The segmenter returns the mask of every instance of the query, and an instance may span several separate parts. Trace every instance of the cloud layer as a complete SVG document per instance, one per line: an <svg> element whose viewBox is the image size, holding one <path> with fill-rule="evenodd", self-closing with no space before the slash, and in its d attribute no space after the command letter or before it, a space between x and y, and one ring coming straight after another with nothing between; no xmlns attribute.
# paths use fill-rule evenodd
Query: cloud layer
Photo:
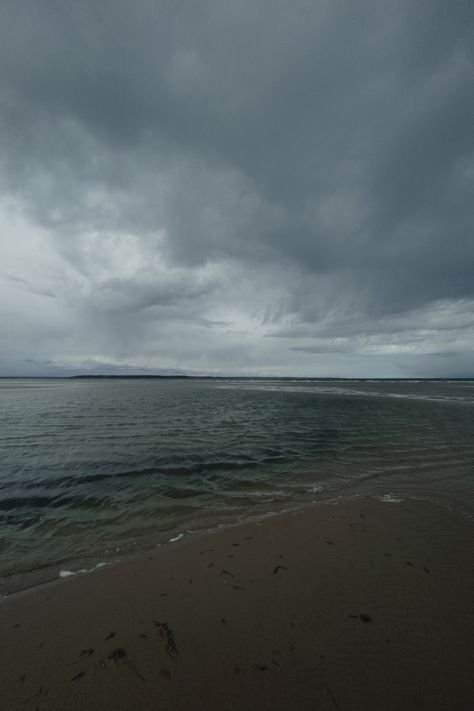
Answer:
<svg viewBox="0 0 474 711"><path fill-rule="evenodd" d="M474 334L474 131L474 13L471 2L379 0L315 2L186 0L177 4L163 1L5 2L0 11L0 193L0 372L4 374L139 370L242 374L398 376L473 375Z"/></svg>

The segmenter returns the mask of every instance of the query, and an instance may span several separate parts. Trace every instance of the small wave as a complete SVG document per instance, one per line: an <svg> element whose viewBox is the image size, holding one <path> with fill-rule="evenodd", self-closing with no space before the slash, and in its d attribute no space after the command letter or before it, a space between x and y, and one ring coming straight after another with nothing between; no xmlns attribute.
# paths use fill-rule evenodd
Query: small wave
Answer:
<svg viewBox="0 0 474 711"><path fill-rule="evenodd" d="M466 396L458 395L438 395L422 393L386 392L388 391L367 390L343 386L315 383L311 385L292 385L272 382L267 384L261 383L249 385L245 383L228 385L219 385L215 388L228 389L236 389L255 390L263 392L302 393L317 395L338 395L354 397L368 397L391 398L420 401L469 405L474 405L474 400L470 394ZM423 383L423 381L385 381L389 384L409 383L415 385ZM359 382L374 384L380 381L368 380Z"/></svg>
<svg viewBox="0 0 474 711"><path fill-rule="evenodd" d="M0 510L7 511L13 511L26 508L32 509L57 508L70 503L74 499L71 497L43 496L39 496L16 497L9 497L0 501Z"/></svg>
<svg viewBox="0 0 474 711"><path fill-rule="evenodd" d="M374 497L382 502L393 503L400 503L404 500L400 497L389 493L384 495Z"/></svg>
<svg viewBox="0 0 474 711"><path fill-rule="evenodd" d="M89 569L85 568L79 569L74 571L65 569L61 569L58 574L58 578L66 578L71 577L76 575L89 573L106 566L110 564L105 562L100 562L96 564L96 565Z"/></svg>
<svg viewBox="0 0 474 711"><path fill-rule="evenodd" d="M322 485L314 485L307 489L308 493L319 493L325 490L328 487L326 487Z"/></svg>

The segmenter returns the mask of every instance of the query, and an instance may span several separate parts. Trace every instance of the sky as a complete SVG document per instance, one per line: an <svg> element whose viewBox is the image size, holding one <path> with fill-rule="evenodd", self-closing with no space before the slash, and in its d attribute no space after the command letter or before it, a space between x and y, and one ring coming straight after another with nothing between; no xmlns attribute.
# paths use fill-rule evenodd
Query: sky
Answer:
<svg viewBox="0 0 474 711"><path fill-rule="evenodd" d="M167 0L2 0L0 11L0 376L69 375L83 373L142 373L327 377L474 377L474 6L471 0Z"/></svg>

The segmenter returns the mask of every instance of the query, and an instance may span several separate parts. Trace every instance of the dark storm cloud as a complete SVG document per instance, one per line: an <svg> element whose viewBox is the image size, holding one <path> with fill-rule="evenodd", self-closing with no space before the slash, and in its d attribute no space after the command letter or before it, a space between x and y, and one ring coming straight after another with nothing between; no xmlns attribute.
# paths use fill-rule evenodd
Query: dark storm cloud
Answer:
<svg viewBox="0 0 474 711"><path fill-rule="evenodd" d="M426 339L436 351L446 329L474 299L473 177L474 173L474 12L471 2L368 0L353 2L256 0L236 3L208 0L168 1L16 2L5 0L0 11L1 186L5 195L43 229L72 274L62 297L105 335L117 354L117 332L157 323L161 332L182 321L224 331L228 316L214 310L222 302L247 318L233 314L235 331L257 322L259 334L290 338L288 368L298 353L350 352L356 346L404 345ZM418 314L442 314L426 334ZM227 347L224 333L209 358L220 358ZM242 292L235 283L245 273L253 275ZM460 319L459 333L473 333ZM141 255L134 269L122 268ZM181 337L175 333L175 349L181 350ZM333 338L350 339L334 346ZM131 327L130 313L138 314Z"/></svg>

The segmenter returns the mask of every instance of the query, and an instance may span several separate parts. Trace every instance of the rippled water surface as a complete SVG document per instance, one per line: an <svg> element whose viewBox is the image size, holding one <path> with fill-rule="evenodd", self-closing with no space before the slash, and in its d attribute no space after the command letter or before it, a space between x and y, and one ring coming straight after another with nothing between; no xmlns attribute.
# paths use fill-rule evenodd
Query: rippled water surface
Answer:
<svg viewBox="0 0 474 711"><path fill-rule="evenodd" d="M5 581L12 575L86 557L105 557L148 547L187 530L211 527L250 516L340 495L363 493L392 497L415 496L442 500L471 512L474 507L474 382L352 381L335 382L274 380L70 380L0 380L0 571Z"/></svg>

